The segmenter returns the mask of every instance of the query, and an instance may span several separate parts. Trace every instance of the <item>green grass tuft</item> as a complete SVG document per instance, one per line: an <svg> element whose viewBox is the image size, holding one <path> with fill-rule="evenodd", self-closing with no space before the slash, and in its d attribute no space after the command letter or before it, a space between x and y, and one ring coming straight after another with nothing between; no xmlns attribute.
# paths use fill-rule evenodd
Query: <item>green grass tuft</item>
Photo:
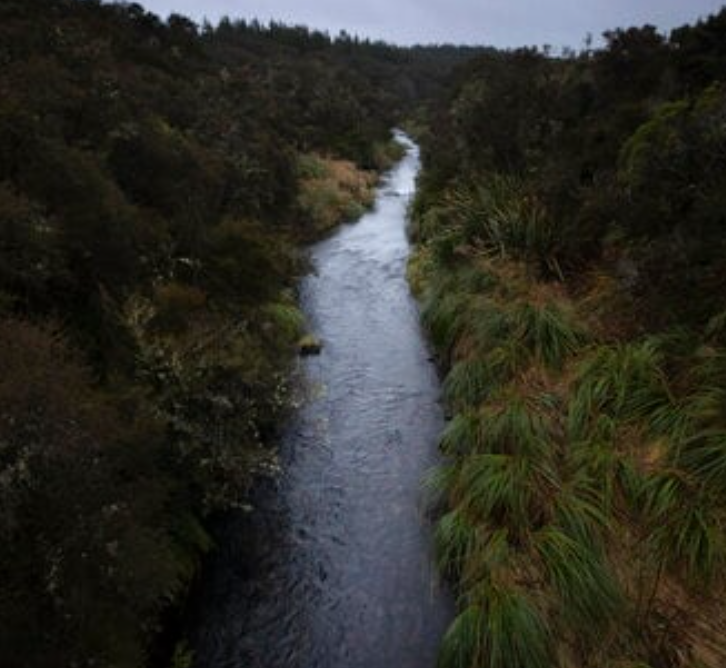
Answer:
<svg viewBox="0 0 726 668"><path fill-rule="evenodd" d="M611 621L622 607L622 595L600 552L590 544L583 543L559 528L552 526L540 530L535 538L535 544L539 555L543 562L547 576L561 600L558 608L568 624L580 631L587 631Z"/></svg>
<svg viewBox="0 0 726 668"><path fill-rule="evenodd" d="M523 457L499 454L482 454L466 458L460 465L455 485L455 494L459 507L480 520L506 526L516 532L530 525L532 517L534 474L532 463Z"/></svg>
<svg viewBox="0 0 726 668"><path fill-rule="evenodd" d="M469 411L459 413L449 422L442 435L440 443L440 449L444 454L452 456L460 456L476 452L479 448L481 441L482 429L481 418L477 413Z"/></svg>
<svg viewBox="0 0 726 668"><path fill-rule="evenodd" d="M550 634L541 614L527 596L514 587L496 584L489 582L479 587L472 597L475 601L469 604L455 620L445 637L439 662L439 668L473 668L479 666L490 668L551 668L552 655Z"/></svg>
<svg viewBox="0 0 726 668"><path fill-rule="evenodd" d="M585 337L581 329L575 325L572 316L555 305L535 306L528 303L517 308L513 314L518 338L532 353L536 359L548 367L557 369L561 368L565 360L576 353L583 346Z"/></svg>
<svg viewBox="0 0 726 668"><path fill-rule="evenodd" d="M469 408L475 408L481 404L491 391L496 383L497 379L487 361L478 359L457 362L447 376L443 386L443 395L446 402L458 410Z"/></svg>

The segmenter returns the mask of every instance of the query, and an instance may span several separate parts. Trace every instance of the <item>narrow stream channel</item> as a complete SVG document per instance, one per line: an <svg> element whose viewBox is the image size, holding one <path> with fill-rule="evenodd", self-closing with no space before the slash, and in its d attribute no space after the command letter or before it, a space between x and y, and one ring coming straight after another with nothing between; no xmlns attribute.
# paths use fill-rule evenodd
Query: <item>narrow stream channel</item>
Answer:
<svg viewBox="0 0 726 668"><path fill-rule="evenodd" d="M304 372L313 397L294 416L282 441L283 478L252 518L232 515L224 525L218 553L212 560L204 584L193 641L196 668L434 668L439 641L451 614L448 599L438 584L431 557L431 528L423 513L421 479L436 462L436 441L442 425L437 376L419 326L417 310L404 277L409 248L405 230L406 211L419 167L418 148L401 133L397 137L407 148L407 155L382 183L374 210L311 249L315 272L302 282L303 304L314 332L325 342L323 354L304 361Z"/></svg>

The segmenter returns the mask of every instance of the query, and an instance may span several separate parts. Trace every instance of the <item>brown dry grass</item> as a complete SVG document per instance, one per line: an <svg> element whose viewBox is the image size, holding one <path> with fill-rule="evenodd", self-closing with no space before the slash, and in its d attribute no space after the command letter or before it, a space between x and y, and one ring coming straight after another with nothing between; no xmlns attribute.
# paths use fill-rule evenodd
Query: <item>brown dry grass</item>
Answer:
<svg viewBox="0 0 726 668"><path fill-rule="evenodd" d="M374 202L377 177L375 173L361 170L352 162L324 157L315 154L305 156L306 170L300 182L299 205L311 224L315 233L322 233L347 220L353 220L361 216Z"/></svg>

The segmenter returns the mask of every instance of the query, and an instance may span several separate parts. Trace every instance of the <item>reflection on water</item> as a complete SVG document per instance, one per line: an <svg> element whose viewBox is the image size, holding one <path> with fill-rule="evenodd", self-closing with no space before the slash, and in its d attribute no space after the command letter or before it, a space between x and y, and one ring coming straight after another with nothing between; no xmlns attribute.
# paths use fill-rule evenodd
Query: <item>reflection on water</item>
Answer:
<svg viewBox="0 0 726 668"><path fill-rule="evenodd" d="M326 343L322 355L304 360L307 383L317 389L289 424L282 447L285 476L264 496L254 517L229 516L221 533L220 550L210 563L203 590L193 642L197 668L433 668L439 640L450 614L448 602L437 582L431 560L430 527L422 511L421 478L435 462L435 443L442 423L436 375L420 331L417 311L404 277L409 246L405 233L405 214L419 166L418 149L401 135L409 153L383 184L374 211L312 248L315 272L302 283L303 304L315 333Z"/></svg>

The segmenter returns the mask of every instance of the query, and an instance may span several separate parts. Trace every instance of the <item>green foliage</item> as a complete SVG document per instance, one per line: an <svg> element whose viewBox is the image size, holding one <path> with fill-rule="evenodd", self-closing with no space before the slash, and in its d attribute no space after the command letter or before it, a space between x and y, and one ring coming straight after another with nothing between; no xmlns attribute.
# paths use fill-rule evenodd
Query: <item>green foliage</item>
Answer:
<svg viewBox="0 0 726 668"><path fill-rule="evenodd" d="M206 246L206 260L200 282L222 302L238 306L248 307L267 302L274 299L284 281L286 270L292 265L284 253L261 225L248 221L224 220L209 231Z"/></svg>
<svg viewBox="0 0 726 668"><path fill-rule="evenodd" d="M461 576L467 563L479 546L477 538L477 526L467 520L466 514L458 509L455 509L441 517L437 524L435 536L435 545L438 565L442 572L452 576Z"/></svg>
<svg viewBox="0 0 726 668"><path fill-rule="evenodd" d="M484 414L484 423L481 449L485 452L508 454L518 454L529 456L546 453L548 449L552 447L553 435L548 421L535 410L523 401L515 398L508 401L504 406L488 410Z"/></svg>
<svg viewBox="0 0 726 668"><path fill-rule="evenodd" d="M579 665L607 668L648 664L718 666L723 643L702 630L719 623L706 601L722 590L726 535L726 371L723 303L725 244L724 57L717 45L726 32L725 10L665 37L652 26L608 31L603 46L553 57L533 49L483 53L466 65L428 113L429 130L422 135L424 169L412 211L420 258L412 272L423 301L423 319L448 371L443 392L454 414L440 441L447 465L431 482L445 514L437 530L438 562L455 584L461 612L446 635L440 659L444 667ZM540 650L527 657L509 641L516 617L521 638ZM513 610L528 610L536 633Z"/></svg>
<svg viewBox="0 0 726 668"><path fill-rule="evenodd" d="M206 305L207 297L205 293L197 288L176 282L172 282L156 286L154 300L157 310L153 320L153 327L159 331L171 333L183 331L189 327L194 317L199 315Z"/></svg>
<svg viewBox="0 0 726 668"><path fill-rule="evenodd" d="M522 259L533 263L535 267L552 275L563 278L558 258L563 241L561 236L568 232L560 225L556 225L541 202L533 195L527 192L524 183L514 177L494 175L485 187L477 186L471 189L454 191L450 196L450 201L467 239L473 244L490 254L506 258Z"/></svg>
<svg viewBox="0 0 726 668"><path fill-rule="evenodd" d="M424 302L422 314L423 321L430 332L434 343L439 347L448 351L453 345L464 327L463 317L470 298L469 295L451 292L446 294L431 293Z"/></svg>
<svg viewBox="0 0 726 668"><path fill-rule="evenodd" d="M457 408L476 407L485 399L495 380L492 375L488 364L483 361L475 360L457 362L447 376L444 385L444 398L452 405Z"/></svg>
<svg viewBox="0 0 726 668"><path fill-rule="evenodd" d="M573 433L581 433L590 419L602 412L616 419L631 420L648 419L656 432L673 433L678 431L680 417L674 408L663 366L663 356L654 342L647 340L641 343L598 348L583 362L579 371L575 395L571 405L570 422ZM669 409L667 413L668 420L658 420L659 415L658 409L663 408Z"/></svg>
<svg viewBox="0 0 726 668"><path fill-rule="evenodd" d="M600 545L603 536L613 525L611 513L612 507L608 487L599 488L600 477L590 476L585 463L580 462L573 480L559 488L554 502L552 518L565 534L586 547L596 547ZM607 482L607 478L603 476L602 480Z"/></svg>
<svg viewBox="0 0 726 668"><path fill-rule="evenodd" d="M484 612L480 606L470 606L461 612L449 628L444 638L438 664L439 668L465 668L476 665L481 647L483 643L482 630L485 621Z"/></svg>
<svg viewBox="0 0 726 668"><path fill-rule="evenodd" d="M677 473L663 472L649 480L645 492L644 508L648 518L652 523L652 531L649 537L649 543L656 557L668 566L682 569L691 581L700 584L712 582L721 571L726 559L726 542L723 512L707 490L695 488L684 476Z"/></svg>
<svg viewBox="0 0 726 668"><path fill-rule="evenodd" d="M461 508L476 517L493 519L504 518L503 520L514 532L527 525L532 511L534 476L531 461L524 457L504 454L482 454L468 457L462 464L458 473L455 495Z"/></svg>
<svg viewBox="0 0 726 668"><path fill-rule="evenodd" d="M550 641L546 627L539 613L525 594L507 586L490 583L476 596L484 601L471 603L459 614L444 638L439 664L440 668L465 668L478 665L486 665L492 668L509 668L513 666L525 666L533 668L547 668L551 661Z"/></svg>
<svg viewBox="0 0 726 668"><path fill-rule="evenodd" d="M472 338L477 350L486 353L515 340L514 330L515 326L514 320L510 311L499 306L490 301L479 298L471 302L465 315L466 331ZM489 291L484 286L483 292Z"/></svg>
<svg viewBox="0 0 726 668"><path fill-rule="evenodd" d="M562 613L574 627L578 627L582 632L594 632L595 628L613 620L621 608L621 597L618 587L601 554L590 545L582 543L557 527L548 527L539 531L535 538L538 552L544 563L545 571L561 600Z"/></svg>
<svg viewBox="0 0 726 668"><path fill-rule="evenodd" d="M289 302L272 303L264 308L264 313L271 318L277 330L289 341L297 341L303 333L305 326L305 317L301 310L293 303Z"/></svg>
<svg viewBox="0 0 726 668"><path fill-rule="evenodd" d="M458 412L448 424L442 435L440 442L440 448L444 454L451 456L461 456L473 453L479 449L483 435L481 417L475 412Z"/></svg>
<svg viewBox="0 0 726 668"><path fill-rule="evenodd" d="M618 176L625 190L628 207L623 216L624 223L637 239L649 238L650 244L634 244L632 256L639 266L638 286L674 321L679 316L694 320L704 320L712 316L719 305L703 299L693 300L692 296L713 290L714 270L723 256L723 216L726 163L723 158L726 141L722 120L726 103L726 94L722 84L714 84L695 98L665 103L623 145Z"/></svg>
<svg viewBox="0 0 726 668"><path fill-rule="evenodd" d="M582 346L584 342L584 336L579 326L574 323L572 316L553 304L538 306L530 304L523 304L513 313L512 317L515 324L514 329L517 337L534 355L544 365L553 368L560 368L566 359L574 355Z"/></svg>

